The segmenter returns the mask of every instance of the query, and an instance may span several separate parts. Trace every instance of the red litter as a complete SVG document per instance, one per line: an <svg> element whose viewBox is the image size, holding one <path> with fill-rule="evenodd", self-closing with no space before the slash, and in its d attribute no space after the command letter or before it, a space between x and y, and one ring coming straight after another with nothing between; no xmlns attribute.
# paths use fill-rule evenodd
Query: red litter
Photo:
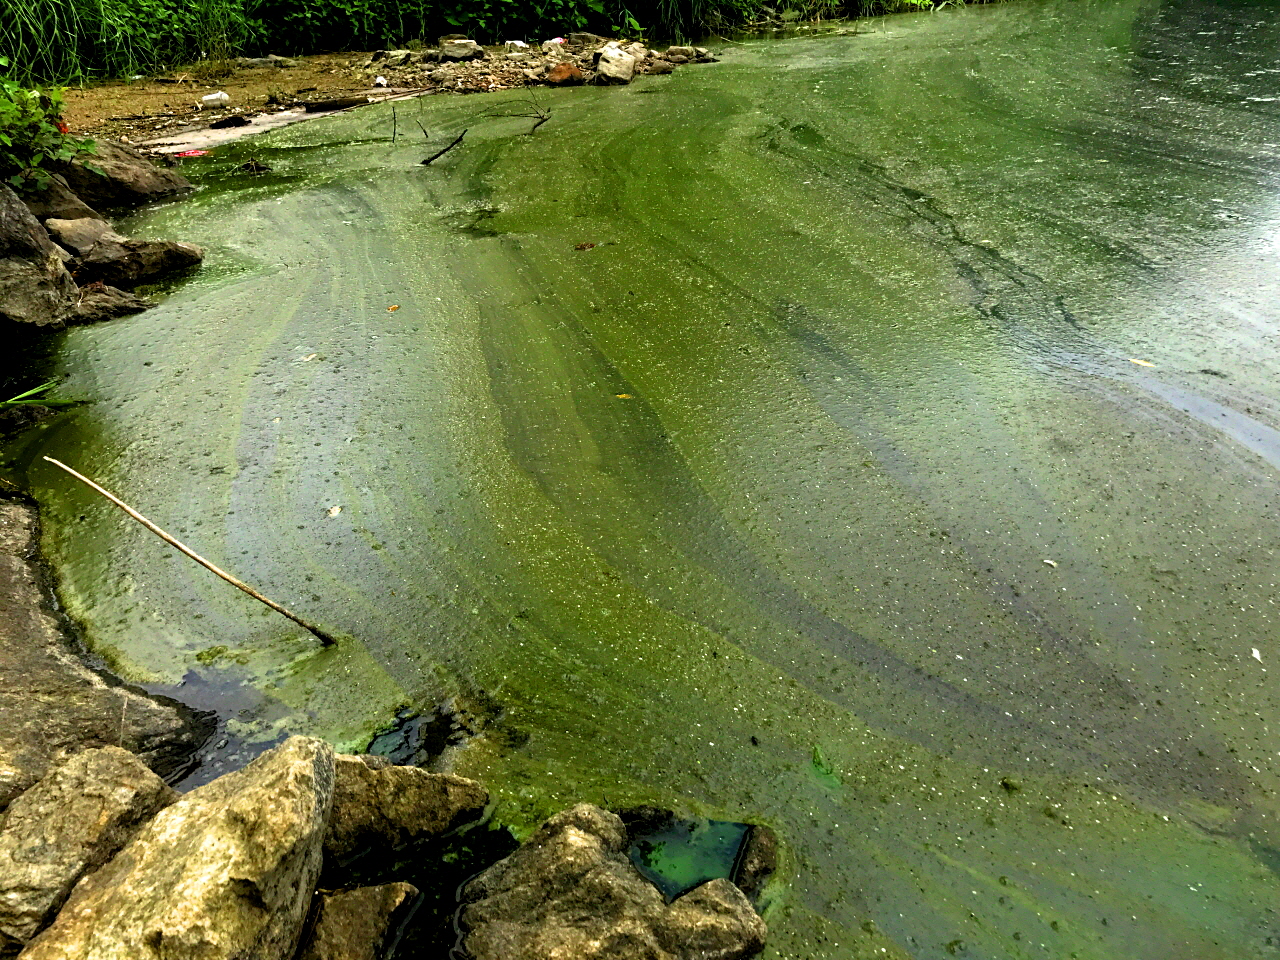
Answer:
<svg viewBox="0 0 1280 960"><path fill-rule="evenodd" d="M192 150L182 151L175 154L176 157L196 157L209 155L210 151L205 150L193 149Z"/></svg>

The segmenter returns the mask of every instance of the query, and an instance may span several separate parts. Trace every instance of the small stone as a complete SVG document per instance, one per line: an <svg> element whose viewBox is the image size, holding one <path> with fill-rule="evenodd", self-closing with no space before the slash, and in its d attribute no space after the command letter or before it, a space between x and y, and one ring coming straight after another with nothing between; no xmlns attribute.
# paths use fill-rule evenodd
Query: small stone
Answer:
<svg viewBox="0 0 1280 960"><path fill-rule="evenodd" d="M81 876L106 862L131 839L157 812L177 800L177 794L130 752L111 746L80 752L48 775L9 806L0 831L0 956L7 945L25 943L47 925Z"/></svg>
<svg viewBox="0 0 1280 960"><path fill-rule="evenodd" d="M419 893L411 884L400 882L339 891L318 891L315 912L315 922L310 939L298 953L296 960L378 960L383 957L385 944L403 922Z"/></svg>
<svg viewBox="0 0 1280 960"><path fill-rule="evenodd" d="M561 86L576 85L584 83L584 76L581 70L576 65L565 62L554 64L547 72L544 80L549 84Z"/></svg>
<svg viewBox="0 0 1280 960"><path fill-rule="evenodd" d="M675 65L664 59L655 59L646 66L645 72L650 75L665 75L670 74L674 71Z"/></svg>
<svg viewBox="0 0 1280 960"><path fill-rule="evenodd" d="M477 43L469 39L463 38L459 39L442 39L440 47L441 61L465 61L483 58L485 54L483 48Z"/></svg>
<svg viewBox="0 0 1280 960"><path fill-rule="evenodd" d="M666 59L671 60L675 56L683 57L685 62L695 59L698 55L696 49L690 46L670 46L667 51Z"/></svg>

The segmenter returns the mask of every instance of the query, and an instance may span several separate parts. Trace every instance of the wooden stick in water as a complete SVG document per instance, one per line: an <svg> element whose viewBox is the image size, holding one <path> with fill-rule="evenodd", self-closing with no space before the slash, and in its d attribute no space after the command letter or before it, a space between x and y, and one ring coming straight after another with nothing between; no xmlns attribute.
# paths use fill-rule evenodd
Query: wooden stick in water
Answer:
<svg viewBox="0 0 1280 960"><path fill-rule="evenodd" d="M255 599L296 623L311 633L326 646L335 645L337 640L325 631L263 595L245 583L208 561L101 486L58 460L46 456L42 458L62 469L110 501L163 540L215 574Z"/></svg>

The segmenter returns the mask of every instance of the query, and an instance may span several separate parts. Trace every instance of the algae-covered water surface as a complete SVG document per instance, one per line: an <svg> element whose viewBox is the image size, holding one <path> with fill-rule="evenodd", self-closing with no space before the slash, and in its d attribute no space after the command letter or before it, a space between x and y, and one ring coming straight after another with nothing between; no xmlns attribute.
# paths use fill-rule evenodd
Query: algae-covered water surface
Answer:
<svg viewBox="0 0 1280 960"><path fill-rule="evenodd" d="M105 658L131 680L224 709L226 751L301 731L359 750L397 714L456 696L482 731L449 762L493 788L499 818L524 828L572 801L673 806L685 816L773 825L784 841L783 871L767 907L771 957L1268 958L1280 952L1276 580L1280 451L1280 24L1270 3L1235 0L1034 0L874 22L849 35L723 45L722 62L617 88L539 93L553 117L531 137L512 94L402 102L393 144L389 105L307 123L223 150L189 168L202 192L134 219L128 229L207 244L207 268L146 315L68 333L58 361L70 378L61 393L91 400L27 439L8 459L42 499L63 601ZM350 640L329 651L197 568L37 458L44 453L86 470L202 553ZM466 128L464 143L428 168L418 162ZM234 171L251 156L274 168L261 178Z"/></svg>

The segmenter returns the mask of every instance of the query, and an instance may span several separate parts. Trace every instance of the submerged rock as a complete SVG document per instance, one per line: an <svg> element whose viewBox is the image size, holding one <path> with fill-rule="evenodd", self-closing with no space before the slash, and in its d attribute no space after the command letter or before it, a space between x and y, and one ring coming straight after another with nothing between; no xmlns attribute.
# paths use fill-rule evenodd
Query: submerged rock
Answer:
<svg viewBox="0 0 1280 960"><path fill-rule="evenodd" d="M115 746L83 751L50 773L8 806L0 832L0 956L30 939L52 919L82 875L106 862L133 837L150 818L177 799L177 794L133 755Z"/></svg>
<svg viewBox="0 0 1280 960"><path fill-rule="evenodd" d="M628 833L620 817L592 805L582 804L548 819L520 849L466 885L459 917L463 949L475 960L708 960L736 960L756 955L763 947L767 928L741 891L726 879L708 881L668 905L655 887L640 876L627 857Z"/></svg>
<svg viewBox="0 0 1280 960"><path fill-rule="evenodd" d="M31 941L22 956L27 960L284 960L295 951L321 867L323 832L333 796L334 760L332 748L317 739L293 737L241 769L193 791L155 817L109 864L80 881L53 925Z"/></svg>
<svg viewBox="0 0 1280 960"><path fill-rule="evenodd" d="M8 186L0 184L0 319L40 326L60 326L75 302L76 288L54 245L34 215Z"/></svg>
<svg viewBox="0 0 1280 960"><path fill-rule="evenodd" d="M70 756L90 748L118 745L137 755L154 771L164 777L186 768L212 728L208 717L191 711L172 701L156 699L108 681L85 666L54 612L35 558L39 524L35 507L23 501L0 501L0 809Z"/></svg>
<svg viewBox="0 0 1280 960"><path fill-rule="evenodd" d="M488 802L488 792L478 783L461 777L432 773L413 767L389 765L380 757L337 756L333 807L324 844L325 854L341 862L371 846L396 847L417 839L444 833L462 824L479 818Z"/></svg>
<svg viewBox="0 0 1280 960"><path fill-rule="evenodd" d="M87 325L143 312L152 305L149 301L130 292L98 282L94 282L82 287L73 314L67 318L66 324Z"/></svg>
<svg viewBox="0 0 1280 960"><path fill-rule="evenodd" d="M392 940L418 895L418 889L408 883L399 882L339 891L318 891L314 914L315 918L309 938L297 955L296 960L378 960L385 955L388 940Z"/></svg>
<svg viewBox="0 0 1280 960"><path fill-rule="evenodd" d="M106 140L97 140L96 153L83 156L65 165L60 171L72 191L90 205L100 207L133 206L191 191L194 187L187 179L173 170L160 167L136 150L123 144ZM90 170L90 165L99 171Z"/></svg>

